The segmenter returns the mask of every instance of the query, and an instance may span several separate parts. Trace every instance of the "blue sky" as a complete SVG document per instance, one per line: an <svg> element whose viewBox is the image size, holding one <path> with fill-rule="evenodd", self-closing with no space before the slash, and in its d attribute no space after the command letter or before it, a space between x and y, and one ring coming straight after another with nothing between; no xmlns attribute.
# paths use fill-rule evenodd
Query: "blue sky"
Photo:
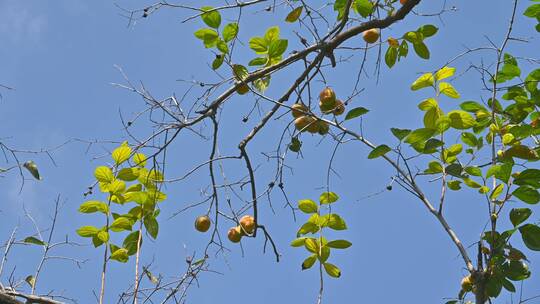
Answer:
<svg viewBox="0 0 540 304"><path fill-rule="evenodd" d="M139 96L110 85L124 80L113 65L121 66L132 81L142 83L156 96L161 98L185 92L188 87L177 79L193 79L211 82L218 79L208 66L213 57L191 33L203 24L198 20L182 23L188 12L166 8L130 27L118 8L108 1L61 0L57 1L1 0L0 5L0 83L16 89L2 92L3 98L0 102L0 138L10 145L25 149L51 147L73 138L88 140L126 140L118 113L128 117L144 108ZM324 303L354 302L379 303L444 303L443 299L457 295L461 278L466 272L457 251L437 222L414 197L395 186L393 191L366 198L386 187L393 173L382 160L367 161L368 149L356 143L348 143L338 150L334 166L340 176L332 176L332 189L342 197L336 208L348 222L349 230L335 235L353 241L351 249L331 255L331 261L343 268L340 280L326 279ZM379 143L393 144L389 127L420 128L421 115L416 106L428 93L409 91L410 83L422 72L435 70L464 49L488 45L487 37L499 44L504 36L511 6L510 0L447 1L458 10L444 14L442 18L413 16L382 33L397 37L426 23L438 25L439 33L427 41L432 57L430 61L421 60L412 53L390 71L384 66L378 83L373 75L376 50L370 50L368 58L368 76L361 80L362 93L352 101L355 106L363 106L372 110L363 121L365 134ZM199 287L190 288L188 303L229 303L245 299L261 303L314 303L318 289L318 276L315 270L299 271L306 252L288 246L305 215L295 223L280 194L275 192L272 198L275 214L263 199L260 217L276 241L283 260L278 264L271 253L263 254L263 237L243 241L244 256L238 246L228 245L229 252L210 261L211 268L222 274L207 273L199 278ZM107 154L114 146L107 144L88 145L76 141L54 152L55 166L44 156L24 156L37 162L45 179L39 182L28 179L19 194L20 179L15 173L0 178L0 239L7 239L13 226L20 223L19 238L32 234L31 223L24 217L23 204L43 228L48 226L55 198L59 193L65 202L59 222L57 238L68 237L84 244L88 241L75 236L75 228L85 224L97 224L100 219L76 214L78 205L85 200L82 194L92 182L94 167L108 162ZM188 181L167 186L168 199L163 205L160 234L156 242L145 242L143 264L155 259L153 271L169 278L183 273L186 255L202 251L209 236L193 231L193 219L207 209L201 206L167 221L170 214L200 199L200 190L208 185L208 172L202 169ZM87 246L61 249L58 254L89 260L79 269L70 263L54 261L47 265L37 290L44 293L51 290L86 303L94 303L92 290L98 291L102 251ZM295 170L286 177L285 188L291 201L317 197L325 183L327 167L334 143L317 137L303 136L303 158L289 155L289 165ZM446 212L448 219L466 246L473 245L486 222L483 200L475 192L466 190L463 194L449 194ZM224 108L220 144L222 155L236 153L239 140L252 128L256 117L244 125L240 120L251 108L254 96L236 97ZM210 144L186 133L169 149L169 177L179 176L207 157ZM486 99L477 73L466 69L471 63L494 62L492 52L465 57L455 63L459 76L452 82L462 95L461 101ZM261 167L258 183L260 190L271 179L274 167L260 152L273 150L288 120L274 121L249 147L255 163ZM19 247L11 257L1 281L16 266L15 276L22 278L34 271L39 257L38 247ZM532 20L518 17L515 26L516 36L531 39L529 44L510 44L509 52L532 58L540 47ZM251 35L261 35L267 27L283 19L288 11L244 16L248 25L241 26L240 38L245 44ZM348 91L362 57L357 55L351 62L327 71L328 81L339 93ZM127 265L114 263L109 272L108 304L132 282L132 262ZM533 276L522 286L525 297L540 294L540 255L528 250ZM299 71L275 74L269 96L277 96ZM300 47L291 26L284 26L282 36L290 40L289 50ZM232 178L244 175L243 166L226 162L226 173ZM439 10L443 1L430 1L419 7L418 12L430 13ZM235 59L246 64L252 55L245 45ZM119 1L120 6L142 8L146 1ZM457 101L446 99L441 102L443 108L457 107ZM135 128L143 136L151 131L143 125ZM510 296L506 294L496 303L510 303ZM519 16L528 3L521 0L518 12ZM438 187L430 187L429 195L437 195ZM363 45L359 39L352 39L352 44ZM351 123L349 127L358 129L358 123ZM219 228L224 234L228 226ZM219 1L207 1L210 6Z"/></svg>

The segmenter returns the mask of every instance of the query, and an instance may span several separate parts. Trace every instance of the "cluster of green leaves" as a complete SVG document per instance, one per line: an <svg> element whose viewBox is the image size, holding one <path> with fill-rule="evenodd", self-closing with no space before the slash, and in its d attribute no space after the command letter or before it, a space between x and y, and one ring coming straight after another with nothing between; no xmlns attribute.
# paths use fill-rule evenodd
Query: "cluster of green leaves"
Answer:
<svg viewBox="0 0 540 304"><path fill-rule="evenodd" d="M334 203L339 199L338 195L332 192L325 192L320 195L318 204L312 200L306 199L298 201L298 208L303 212L311 215L307 221L301 226L297 233L297 238L291 242L291 246L296 247L303 247L311 254L302 262L302 270L309 269L318 261L329 276L337 278L341 276L341 270L335 265L327 262L332 249L345 249L353 245L349 241L340 239L328 241L322 234L324 228L329 228L335 230L346 230L347 226L342 217L335 213L330 213L330 205ZM328 212L324 215L320 212L324 207ZM314 236L306 236L304 236L310 234Z"/></svg>
<svg viewBox="0 0 540 304"><path fill-rule="evenodd" d="M434 90L436 96L423 100L417 107L424 112L423 127L415 130L393 128L391 133L402 143L407 144L420 154L429 155L435 159L428 162L423 174L430 175L447 176L446 185L450 190L460 190L462 184L477 191L486 198L492 211L491 220L495 228L502 209L516 199L528 204L537 204L540 200L540 169L527 168L527 164L538 162L540 149L536 143L535 136L540 134L539 118L540 92L538 88L540 77L540 70L535 70L528 74L525 81L514 85L508 85L505 93L502 97L506 105L496 100L488 100L487 106L474 101L461 102L460 108L445 113L441 108L439 102L443 95L452 99L460 99L460 94L451 84L443 80L454 75L455 68L445 67L436 72L423 74L410 86L413 91L429 88ZM540 227L533 223L525 223L532 213L532 209L515 207L509 211L509 218L514 228L500 232L492 229L484 234L483 239L491 246L484 253L488 262L487 293L488 297L497 297L503 288L511 292L515 292L515 288L511 281L525 280L530 277L525 255L510 243L511 236L518 231L526 247L535 251L540 251ZM521 77L521 71L515 58L509 54L506 54L501 68L493 82L504 83ZM491 146L499 148L493 164L474 164L483 148L491 155ZM382 145L373 150L370 156L377 157L391 151L389 147ZM457 135L461 142L447 145L453 134ZM527 169L518 172L523 166ZM516 161L520 162L518 167Z"/></svg>
<svg viewBox="0 0 540 304"><path fill-rule="evenodd" d="M248 65L251 66L270 66L275 64L281 61L284 54L288 46L288 39L280 39L280 28L276 26L268 28L263 37L258 36L252 37L249 41L249 46L258 56L250 61Z"/></svg>
<svg viewBox="0 0 540 304"><path fill-rule="evenodd" d="M410 31L404 34L401 38L401 44L398 39L390 38L388 41L388 48L385 54L385 62L389 68L392 68L396 62L403 58L407 57L409 49L409 43L412 44L415 53L421 58L426 60L430 58L430 53L428 48L424 42L425 39L434 36L438 31L438 27L428 24L419 27L416 31Z"/></svg>
<svg viewBox="0 0 540 304"><path fill-rule="evenodd" d="M365 18L369 17L374 11L376 7L371 1L367 0L354 0L351 5L352 11L361 16ZM343 19L345 12L346 7L348 0L336 0L334 3L334 11L338 12L337 19L339 20Z"/></svg>
<svg viewBox="0 0 540 304"><path fill-rule="evenodd" d="M539 33L540 31L540 3L536 3L538 4L534 4L530 5L526 10L525 9L524 16L531 18L535 18L536 19L538 23L536 26L536 29ZM540 2L540 0L530 0L533 2Z"/></svg>
<svg viewBox="0 0 540 304"><path fill-rule="evenodd" d="M201 8L202 13L201 16L202 21L210 28L202 28L196 31L194 35L203 42L206 48L216 48L220 53L217 54L212 64L212 68L215 70L219 68L223 63L226 55L230 53L229 45L237 36L239 29L238 23L234 22L226 24L220 34L219 31L222 19L219 11L209 6L205 6Z"/></svg>
<svg viewBox="0 0 540 304"><path fill-rule="evenodd" d="M127 262L130 256L135 254L141 247L143 227L151 238L155 239L159 231L159 225L156 218L159 214L158 202L166 200L166 195L160 191L160 186L164 179L163 175L159 170L146 168L147 158L143 153L134 153L125 141L121 146L112 151L113 167L100 166L95 169L94 175L99 186L100 191L107 194L107 201L92 200L82 203L79 208L79 212L87 214L94 213L99 213L105 216L107 224L101 227L91 226L80 227L76 232L82 237L91 238L93 245L97 248L104 244L110 248L110 259L122 262ZM110 233L119 233L126 231L133 231L124 238L121 246L112 243ZM111 210L113 206L118 206L118 210L130 207L126 213L118 213ZM133 232L135 223L139 224Z"/></svg>
<svg viewBox="0 0 540 304"><path fill-rule="evenodd" d="M366 18L373 14L377 8L381 9L383 11L388 15L392 15L400 7L399 0L369 1L371 0L354 0L351 4L352 11L357 14L364 18ZM338 12L337 20L342 20L344 16L348 0L336 0L334 3L334 11Z"/></svg>

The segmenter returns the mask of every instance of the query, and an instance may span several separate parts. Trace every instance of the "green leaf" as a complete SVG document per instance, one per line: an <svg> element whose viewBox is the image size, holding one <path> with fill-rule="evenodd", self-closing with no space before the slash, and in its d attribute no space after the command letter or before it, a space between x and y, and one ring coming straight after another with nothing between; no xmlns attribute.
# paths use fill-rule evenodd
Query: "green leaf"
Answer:
<svg viewBox="0 0 540 304"><path fill-rule="evenodd" d="M270 27L266 32L264 38L268 43L269 44L273 41L279 39L280 34L280 30L278 26L272 26L274 27Z"/></svg>
<svg viewBox="0 0 540 304"><path fill-rule="evenodd" d="M424 25L418 28L417 32L423 33L422 34L425 39L426 38L433 36L437 33L438 29L436 26L429 24L425 25Z"/></svg>
<svg viewBox="0 0 540 304"><path fill-rule="evenodd" d="M143 167L147 166L146 165L146 160L147 158L145 154L141 153L136 153L132 158L132 159L136 166Z"/></svg>
<svg viewBox="0 0 540 304"><path fill-rule="evenodd" d="M468 145L468 146L475 147L478 145L478 140L474 134L467 132L463 132L461 135L461 139L464 143Z"/></svg>
<svg viewBox="0 0 540 304"><path fill-rule="evenodd" d="M345 120L350 120L361 116L369 112L369 110L363 107L358 107L349 111L346 115Z"/></svg>
<svg viewBox="0 0 540 304"><path fill-rule="evenodd" d="M504 183L508 183L509 180L512 173L512 169L513 165L512 163L503 163L495 173L495 177L500 180L504 182Z"/></svg>
<svg viewBox="0 0 540 304"><path fill-rule="evenodd" d="M236 64L232 66L233 72L234 77L238 80L244 80L249 76L249 72L247 68L245 66L237 64Z"/></svg>
<svg viewBox="0 0 540 304"><path fill-rule="evenodd" d="M398 59L402 57L406 57L408 54L408 45L407 41L403 40L398 49Z"/></svg>
<svg viewBox="0 0 540 304"><path fill-rule="evenodd" d="M433 136L436 132L436 130L427 128L421 128L413 131L405 138L405 143L411 144L416 144L422 142L424 142Z"/></svg>
<svg viewBox="0 0 540 304"><path fill-rule="evenodd" d="M226 42L220 39L219 39L216 45L217 49L223 53L223 54L227 54L229 51L229 50L228 46Z"/></svg>
<svg viewBox="0 0 540 304"><path fill-rule="evenodd" d="M273 40L270 44L268 48L268 54L270 58L275 58L281 56L286 50L288 46L288 40L284 39L276 39L278 40Z"/></svg>
<svg viewBox="0 0 540 304"><path fill-rule="evenodd" d="M532 149L525 145L513 145L513 146L504 152L504 156L507 157L512 157L527 160L534 160L538 159L538 152Z"/></svg>
<svg viewBox="0 0 540 304"><path fill-rule="evenodd" d="M27 237L22 241L27 244L32 244L44 246L46 245L46 243L39 239L35 237L32 236L28 237Z"/></svg>
<svg viewBox="0 0 540 304"><path fill-rule="evenodd" d="M495 200L496 200L503 191L504 189L504 184L499 184L499 185L495 187L495 188L490 195L490 200L494 201Z"/></svg>
<svg viewBox="0 0 540 304"><path fill-rule="evenodd" d="M200 9L204 12L201 16L202 19L205 24L211 27L216 29L220 27L221 21L221 16L218 10L214 10L214 8L209 6L205 6Z"/></svg>
<svg viewBox="0 0 540 304"><path fill-rule="evenodd" d="M514 184L519 185L530 185L535 187L536 188L540 187L540 170L536 169L527 169L523 171L514 179Z"/></svg>
<svg viewBox="0 0 540 304"><path fill-rule="evenodd" d="M435 80L439 81L450 77L454 75L456 68L446 66L442 68L435 73Z"/></svg>
<svg viewBox="0 0 540 304"><path fill-rule="evenodd" d="M480 188L483 186L481 185L475 181L469 178L463 178L463 181L468 187L473 188Z"/></svg>
<svg viewBox="0 0 540 304"><path fill-rule="evenodd" d="M473 127L476 123L475 119L468 113L464 111L460 110L453 110L455 111L450 111L447 115L450 120L450 126L455 129L461 130L466 129Z"/></svg>
<svg viewBox="0 0 540 304"><path fill-rule="evenodd" d="M103 202L99 201L88 201L82 204L81 204L79 208L79 212L84 213L91 213L100 212L104 214L108 214L109 210L109 208L107 204Z"/></svg>
<svg viewBox="0 0 540 304"><path fill-rule="evenodd" d="M259 66L264 65L268 62L268 58L264 57L257 57L253 59L247 64L250 66Z"/></svg>
<svg viewBox="0 0 540 304"><path fill-rule="evenodd" d="M98 237L99 231L97 234L92 237L92 244L93 244L95 248L97 248L104 244L104 242Z"/></svg>
<svg viewBox="0 0 540 304"><path fill-rule="evenodd" d="M146 216L144 219L144 225L147 230L148 234L154 239L156 239L159 231L159 225L155 217L153 216Z"/></svg>
<svg viewBox="0 0 540 304"><path fill-rule="evenodd" d="M326 262L328 259L330 255L330 251L331 251L329 247L325 246L323 246L320 251L321 251L319 258L319 261L322 263Z"/></svg>
<svg viewBox="0 0 540 304"><path fill-rule="evenodd" d="M35 281L35 277L31 275L30 275L25 278L25 282L29 284L32 288L34 287L36 282Z"/></svg>
<svg viewBox="0 0 540 304"><path fill-rule="evenodd" d="M413 43L413 47L417 55L421 58L425 59L429 59L430 58L430 54L429 50L426 45L422 42L416 42L418 43Z"/></svg>
<svg viewBox="0 0 540 304"><path fill-rule="evenodd" d="M93 226L82 226L76 231L79 236L84 237L92 237L97 234L100 230L97 228Z"/></svg>
<svg viewBox="0 0 540 304"><path fill-rule="evenodd" d="M499 277L495 276L491 276L488 281L487 279L486 286L486 292L487 296L495 298L498 297L502 289L503 285L502 286L502 281Z"/></svg>
<svg viewBox="0 0 540 304"><path fill-rule="evenodd" d="M428 111L434 109L439 109L439 106L435 98L429 98L422 101L422 102L418 104L418 108L423 111Z"/></svg>
<svg viewBox="0 0 540 304"><path fill-rule="evenodd" d="M532 213L532 210L528 208L513 208L510 212L510 219L514 227L515 227L522 223L529 218Z"/></svg>
<svg viewBox="0 0 540 304"><path fill-rule="evenodd" d="M127 218L122 216L117 218L113 221L113 222L110 227L111 230L115 232L119 232L125 230L132 230L132 222Z"/></svg>
<svg viewBox="0 0 540 304"><path fill-rule="evenodd" d="M255 87L259 92L263 92L268 88L270 81L270 76L267 76L256 80L253 82Z"/></svg>
<svg viewBox="0 0 540 304"><path fill-rule="evenodd" d="M415 91L423 88L433 86L434 84L434 77L432 73L428 73L424 74L414 81L412 85L411 86L411 90Z"/></svg>
<svg viewBox="0 0 540 304"><path fill-rule="evenodd" d="M139 175L139 168L122 168L117 174L117 178L124 181L133 181L137 179Z"/></svg>
<svg viewBox="0 0 540 304"><path fill-rule="evenodd" d="M449 165L445 168L445 172L448 174L458 178L462 176L463 167L458 163L454 163Z"/></svg>
<svg viewBox="0 0 540 304"><path fill-rule="evenodd" d="M312 238L306 238L304 244L305 248L310 252L314 253L318 253L319 252L319 248L318 244L316 240Z"/></svg>
<svg viewBox="0 0 540 304"><path fill-rule="evenodd" d="M95 169L94 174L95 177L99 182L108 183L112 182L114 180L114 176L111 169L108 167L104 166L100 166Z"/></svg>
<svg viewBox="0 0 540 304"><path fill-rule="evenodd" d="M311 268L317 260L317 256L316 255L312 255L307 258L306 258L302 264L302 270L305 270Z"/></svg>
<svg viewBox="0 0 540 304"><path fill-rule="evenodd" d="M239 30L239 26L238 23L234 22L236 23L229 23L224 27L222 35L225 42L229 42L236 38Z"/></svg>
<svg viewBox="0 0 540 304"><path fill-rule="evenodd" d="M118 249L112 253L110 258L113 260L120 261L118 262L126 263L129 259L128 253L127 249L123 248L120 248Z"/></svg>
<svg viewBox="0 0 540 304"><path fill-rule="evenodd" d="M356 0L355 3L355 9L361 16L365 18L372 14L374 6L369 0Z"/></svg>
<svg viewBox="0 0 540 304"><path fill-rule="evenodd" d="M447 184L449 189L456 191L461 189L461 181L457 180L451 180L453 181L448 181Z"/></svg>
<svg viewBox="0 0 540 304"><path fill-rule="evenodd" d="M432 108L430 109L425 113L423 121L424 121L424 126L427 128L433 129L437 129L437 120L438 122L441 115L441 111L437 106L436 108Z"/></svg>
<svg viewBox="0 0 540 304"><path fill-rule="evenodd" d="M511 292L516 292L516 288L515 287L509 280L505 279L503 281L502 279L502 284L505 289Z"/></svg>
<svg viewBox="0 0 540 304"><path fill-rule="evenodd" d="M540 227L536 225L531 224L527 224L520 227L519 230L522 236L523 241L526 246L530 249L536 251L540 251Z"/></svg>
<svg viewBox="0 0 540 304"><path fill-rule="evenodd" d="M461 109L468 112L475 113L478 111L486 111L487 113L487 109L482 105L474 101L468 101L461 103L460 106Z"/></svg>
<svg viewBox="0 0 540 304"><path fill-rule="evenodd" d="M330 204L336 202L339 198L339 197L336 193L332 192L325 192L321 194L319 200L320 204Z"/></svg>
<svg viewBox="0 0 540 304"><path fill-rule="evenodd" d="M442 168L441 164L437 161L431 161L428 165L428 169L425 170L424 173L431 174L443 173L442 172Z"/></svg>
<svg viewBox="0 0 540 304"><path fill-rule="evenodd" d="M445 82L441 82L440 84L439 82L439 92L451 98L457 99L460 98L460 95L450 83Z"/></svg>
<svg viewBox="0 0 540 304"><path fill-rule="evenodd" d="M305 213L309 214L318 212L318 206L314 201L307 199L303 199L305 200L300 200L298 201L298 205L299 209Z"/></svg>
<svg viewBox="0 0 540 304"><path fill-rule="evenodd" d="M123 242L123 247L127 249L128 251L128 255L134 255L137 251L137 245L139 238L140 231L135 231L126 236L126 237ZM142 242L142 237L141 239L141 244Z"/></svg>
<svg viewBox="0 0 540 304"><path fill-rule="evenodd" d="M221 67L224 61L224 57L221 53L219 56L218 54L214 60L213 59L212 65L212 69L215 70L219 69L219 67Z"/></svg>
<svg viewBox="0 0 540 304"><path fill-rule="evenodd" d="M210 48L215 46L217 43L219 36L218 32L213 29L205 28L196 31L194 34L198 39L202 40L206 48Z"/></svg>
<svg viewBox="0 0 540 304"><path fill-rule="evenodd" d="M346 5L348 3L347 0L336 0L334 3L334 11L337 11L338 13L337 20L342 20L344 16Z"/></svg>
<svg viewBox="0 0 540 304"><path fill-rule="evenodd" d="M525 80L525 87L529 93L534 93L538 92L538 84L540 80L540 69L536 69L529 73Z"/></svg>
<svg viewBox="0 0 540 304"><path fill-rule="evenodd" d="M410 134L411 130L407 129L404 129L392 128L390 129L392 133L397 139L401 141L402 140L408 135Z"/></svg>
<svg viewBox="0 0 540 304"><path fill-rule="evenodd" d="M125 190L126 187L125 182L124 182L120 180L115 180L109 184L107 190L108 188L108 192L114 194L122 194Z"/></svg>
<svg viewBox="0 0 540 304"><path fill-rule="evenodd" d="M299 236L304 235L310 233L315 233L319 231L319 227L318 225L311 222L306 222L308 223L303 224L299 230L298 229L297 236Z"/></svg>
<svg viewBox="0 0 540 304"><path fill-rule="evenodd" d="M482 173L480 168L475 166L469 166L464 168L464 171L471 175L475 176L482 177Z"/></svg>
<svg viewBox="0 0 540 304"><path fill-rule="evenodd" d="M336 266L330 263L324 263L324 268L327 274L332 277L337 278L338 278L341 276L341 272L339 268Z"/></svg>
<svg viewBox="0 0 540 304"><path fill-rule="evenodd" d="M323 221L324 226L326 226L334 230L346 230L347 226L345 222L339 215L335 214L329 214L324 216L322 221Z"/></svg>
<svg viewBox="0 0 540 304"><path fill-rule="evenodd" d="M352 243L346 240L334 240L329 242L325 245L331 248L340 249L344 249L349 248L352 244Z"/></svg>
<svg viewBox="0 0 540 304"><path fill-rule="evenodd" d="M105 243L109 241L109 233L106 231L99 231L96 236L102 243Z"/></svg>
<svg viewBox="0 0 540 304"><path fill-rule="evenodd" d="M306 238L307 237L302 237L298 238L294 240L290 243L290 246L295 247L300 247L304 246Z"/></svg>
<svg viewBox="0 0 540 304"><path fill-rule="evenodd" d="M540 4L533 4L526 9L523 14L524 16L532 18L539 18L537 17L540 13Z"/></svg>
<svg viewBox="0 0 540 304"><path fill-rule="evenodd" d="M518 187L518 188L512 192L512 195L516 197L522 201L529 204L537 204L540 200L540 194L536 189L531 186L527 185L526 185Z"/></svg>
<svg viewBox="0 0 540 304"><path fill-rule="evenodd" d="M388 47L388 48L385 54L385 62L388 67L391 68L394 66L397 60L398 54L398 49L394 47Z"/></svg>
<svg viewBox="0 0 540 304"><path fill-rule="evenodd" d="M119 165L130 158L130 156L132 151L130 147L128 146L121 146L117 148L112 152L112 158L118 166Z"/></svg>
<svg viewBox="0 0 540 304"><path fill-rule="evenodd" d="M422 43L423 39L423 35L421 32L409 31L404 34L403 38L408 41L414 44L417 43Z"/></svg>
<svg viewBox="0 0 540 304"><path fill-rule="evenodd" d="M507 278L514 281L521 281L526 279L530 277L530 272L527 265L521 261L511 261L508 263L506 263L502 266L506 266L504 268L504 273Z"/></svg>
<svg viewBox="0 0 540 304"><path fill-rule="evenodd" d="M286 22L293 23L297 21L301 15L303 10L303 6L299 6L290 12L287 16L285 20Z"/></svg>
<svg viewBox="0 0 540 304"><path fill-rule="evenodd" d="M431 154L437 152L437 148L440 147L444 146L444 142L434 138L432 138L428 140L425 143L422 153L427 154Z"/></svg>
<svg viewBox="0 0 540 304"><path fill-rule="evenodd" d="M378 146L371 151L368 156L368 159L373 159L382 156L391 151L391 148L386 145L383 144Z"/></svg>
<svg viewBox="0 0 540 304"><path fill-rule="evenodd" d="M26 161L23 165L24 168L27 169L36 180L41 180L41 179L38 168L35 162L30 160L31 161Z"/></svg>

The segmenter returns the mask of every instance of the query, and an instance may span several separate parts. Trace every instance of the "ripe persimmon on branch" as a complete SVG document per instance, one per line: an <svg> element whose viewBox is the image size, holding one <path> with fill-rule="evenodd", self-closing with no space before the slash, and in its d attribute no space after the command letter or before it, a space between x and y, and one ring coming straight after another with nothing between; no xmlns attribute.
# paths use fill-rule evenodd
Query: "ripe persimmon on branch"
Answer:
<svg viewBox="0 0 540 304"><path fill-rule="evenodd" d="M164 1L133 10L117 6L130 25L157 18L162 10L177 10L185 14L182 24L189 23L199 27L187 38L197 42L202 52L211 58L207 68L215 72L215 78L206 80L179 80L189 88L181 95L157 98L146 85L135 85L121 67L117 67L124 81L113 84L142 98L144 109L122 121L127 139L113 148L109 158L102 160L93 173L94 179L78 209L81 214L96 214L75 231L98 249L102 257L96 303L110 303L110 263L132 263L132 283L118 298L118 303L183 302L190 288L204 273L215 272L209 264L229 250L243 250L246 239L264 239L263 251L270 250L277 263L289 249L279 247L268 211L274 211L272 197L278 196L296 221L299 211L309 217L288 240L292 247L305 248L308 256L300 263L302 271L317 267L318 289L316 303L324 302L326 279L339 279L348 269L331 260L331 253L360 245L343 238L334 238L335 233L348 229L347 221L355 221L353 213L344 215L341 208L345 204L332 180L339 174L334 166L337 149L349 143L360 143L368 152L365 157L392 171L391 182L385 188L389 192L395 184L404 194L404 200L416 201L431 215L460 258L465 276L455 284L456 293L445 303L489 303L518 291L514 284L530 278L528 251L540 251L540 228L533 216L533 205L540 203L540 170L535 168L540 158L540 77L539 58L529 58L527 41L514 33L516 20L540 20L540 4L534 2L521 11L518 0L509 1L508 22L496 24L506 33L501 37L489 37L487 46L469 48L445 62L435 62L438 67L411 80L410 90L424 95L418 105L420 119L410 118L406 126L396 127L377 121L375 126L393 136L391 140L374 135L363 123L370 115L366 105L360 106L356 100L364 89L359 87L367 78L367 63L373 63L377 82L384 70L390 73L411 56L431 61L433 49L430 38L441 34L437 26L423 21L429 17L441 17L456 10L442 0L442 9L436 14L422 14L422 0L338 0L329 2L253 0L194 6ZM168 281L151 271L152 262L145 261L145 250L160 234L164 216L171 218L194 208L205 209L193 215L194 228L205 241L205 248L187 257L185 272ZM328 160L328 167L314 162L328 173L323 189L317 193L297 193L287 188L292 159L308 151ZM448 200L455 192L486 205L486 212L476 220L487 223L476 235L473 246L465 245L458 233L461 224L447 217ZM171 199L168 186L187 181L199 171L207 171L207 186L200 190L202 199L184 206L173 214L162 215L162 203ZM170 164L176 156L168 152L174 144L188 147L198 138L208 145L208 152L187 172L176 172ZM481 101L464 100L454 80L470 70L476 72L481 86L477 88ZM248 113L240 120L250 129L230 146L232 136L227 109ZM246 16L273 12L273 25L266 28L254 27ZM309 147L311 139L330 142L334 149L330 156ZM270 152L262 151L252 143L257 140L276 143ZM38 180L40 175L34 163L24 163L23 167ZM341 70L346 83L336 83L331 74ZM407 29L394 37L385 33L395 33L398 24ZM239 102L240 96L249 97L252 102L246 105ZM232 166L243 173L230 175L227 166ZM360 58L358 68L352 68L351 58ZM16 286L4 294L12 296L21 289ZM464 58L472 62L467 68L458 65ZM30 282L31 296L35 296L35 284ZM260 154L268 161L265 165L256 157ZM525 36L537 34L531 26ZM271 182L262 184L269 171ZM382 91L391 87L379 82ZM520 48L509 50L512 44L520 44ZM411 27L413 21L424 25ZM445 100L460 101L452 105ZM419 65L419 71L430 70ZM318 200L307 199L318 194ZM378 51L374 58L370 50Z"/></svg>

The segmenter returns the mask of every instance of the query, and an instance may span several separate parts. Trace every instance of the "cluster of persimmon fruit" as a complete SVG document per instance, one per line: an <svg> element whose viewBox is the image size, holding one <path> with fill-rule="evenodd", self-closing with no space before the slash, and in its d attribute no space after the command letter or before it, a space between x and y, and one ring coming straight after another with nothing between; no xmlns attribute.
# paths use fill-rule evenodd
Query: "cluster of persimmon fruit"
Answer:
<svg viewBox="0 0 540 304"><path fill-rule="evenodd" d="M296 103L291 108L291 113L294 119L295 117L294 123L297 130L301 132L318 133L321 135L327 134L329 130L329 125L327 122L320 120L309 114L309 108L305 105L301 103ZM333 114L337 116L342 115L345 111L345 104L340 100L336 98L336 95L333 89L327 87L321 91L319 95L319 108L323 114Z"/></svg>
<svg viewBox="0 0 540 304"><path fill-rule="evenodd" d="M256 223L254 217L250 215L244 215L240 220L238 225L229 229L227 236L231 242L236 243L240 242L242 237L248 235L252 235L256 227ZM211 221L209 215L201 215L196 218L195 223L195 229L200 232L204 232L208 231L211 225Z"/></svg>

